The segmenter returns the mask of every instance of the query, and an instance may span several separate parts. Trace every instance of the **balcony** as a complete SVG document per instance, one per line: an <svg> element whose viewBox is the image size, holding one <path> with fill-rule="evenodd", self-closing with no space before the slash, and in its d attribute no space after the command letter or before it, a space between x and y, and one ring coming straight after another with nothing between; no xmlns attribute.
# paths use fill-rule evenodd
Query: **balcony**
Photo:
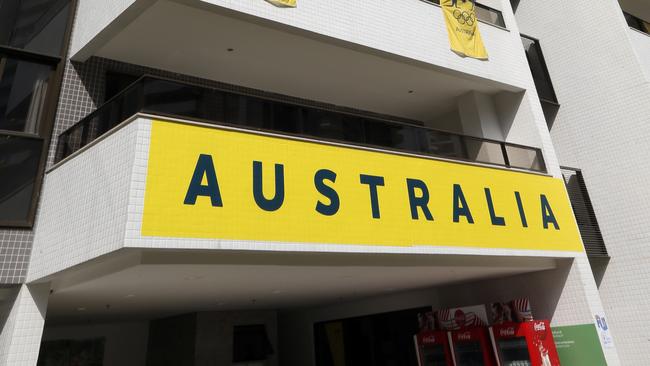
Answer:
<svg viewBox="0 0 650 366"><path fill-rule="evenodd" d="M199 121L204 123L263 131L292 136L427 156L541 172L546 172L541 149L509 143L445 132L413 124L376 118L366 115L286 102L286 98L279 96L275 99L238 93L158 78L144 76L89 115L59 135L56 158L58 162L72 155L135 114L142 113Z"/></svg>
<svg viewBox="0 0 650 366"><path fill-rule="evenodd" d="M530 87L527 82L529 74L518 35L498 25L509 23L512 15L495 11L481 12L481 33L490 56L489 62L460 57L451 51L442 12L439 6L427 1L413 0L398 2L322 2L302 1L297 9L278 9L263 0L244 1L130 0L122 3L133 3L122 11L114 2L81 3L70 51L73 60L79 62L98 57L159 70L261 90L427 122L450 112L455 98L472 91L493 95L501 93L521 93ZM538 146L536 142L517 140L521 144Z"/></svg>
<svg viewBox="0 0 650 366"><path fill-rule="evenodd" d="M592 268L597 284L600 284L610 259L598 222L587 188L583 175L581 170L567 167L562 167L562 172L575 217L585 248L586 253Z"/></svg>

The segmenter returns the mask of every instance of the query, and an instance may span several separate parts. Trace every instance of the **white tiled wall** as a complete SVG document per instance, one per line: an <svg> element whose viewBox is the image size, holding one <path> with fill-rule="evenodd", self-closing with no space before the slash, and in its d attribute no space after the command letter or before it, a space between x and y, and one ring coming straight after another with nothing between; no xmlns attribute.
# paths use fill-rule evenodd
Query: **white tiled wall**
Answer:
<svg viewBox="0 0 650 366"><path fill-rule="evenodd" d="M49 283L36 285L21 285L15 300L12 305L5 323L0 333L0 366L36 366L45 318L49 292Z"/></svg>
<svg viewBox="0 0 650 366"><path fill-rule="evenodd" d="M630 39L637 54L639 64L645 73L647 82L650 82L650 35L641 32L631 28L628 31Z"/></svg>
<svg viewBox="0 0 650 366"><path fill-rule="evenodd" d="M138 124L129 124L47 174L45 179L39 219L36 226L34 245L28 280L28 282L118 249L123 246L132 169L135 154Z"/></svg>
<svg viewBox="0 0 650 366"><path fill-rule="evenodd" d="M133 5L138 0L78 0L77 13L74 28L74 36L70 45L69 54L73 55L77 53L81 47L91 41L99 32L110 24L120 14L125 11L128 7Z"/></svg>
<svg viewBox="0 0 650 366"><path fill-rule="evenodd" d="M554 87L561 106L552 130L553 141L562 164L582 169L586 183L611 260L599 290L622 364L627 365L646 365L650 357L650 339L647 335L650 324L650 317L647 311L650 307L650 270L648 266L650 235L648 223L650 200L648 185L650 178L650 143L650 85L641 63L649 64L648 57L640 58L640 41L650 41L650 37L640 34L632 34L626 23L617 0L584 1L547 0L543 2L535 1L521 1L517 13L518 22L522 32L539 39ZM596 290L592 287L585 287L590 293Z"/></svg>

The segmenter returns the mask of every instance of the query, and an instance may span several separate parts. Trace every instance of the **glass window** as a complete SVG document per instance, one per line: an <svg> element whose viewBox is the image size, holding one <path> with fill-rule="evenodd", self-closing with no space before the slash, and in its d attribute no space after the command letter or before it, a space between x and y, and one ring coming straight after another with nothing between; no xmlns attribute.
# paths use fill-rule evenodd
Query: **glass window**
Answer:
<svg viewBox="0 0 650 366"><path fill-rule="evenodd" d="M4 45L27 50L34 52L60 56L68 18L70 0L0 0L0 45Z"/></svg>
<svg viewBox="0 0 650 366"><path fill-rule="evenodd" d="M367 120L365 124L365 129L366 143L374 145L403 150L416 151L420 151L424 150L420 143L421 142L416 133L416 127L396 124L391 124L379 121L371 120Z"/></svg>
<svg viewBox="0 0 650 366"><path fill-rule="evenodd" d="M272 104L273 118L273 129L279 131L290 133L300 133L302 129L301 127L302 123L302 109L298 106L280 103Z"/></svg>
<svg viewBox="0 0 650 366"><path fill-rule="evenodd" d="M343 114L315 109L305 109L305 133L312 136L323 138L347 141L352 142L363 142L363 118L350 115Z"/></svg>
<svg viewBox="0 0 650 366"><path fill-rule="evenodd" d="M635 16L628 13L624 12L624 16L629 27L640 31L646 33L650 34L650 23L643 20Z"/></svg>
<svg viewBox="0 0 650 366"><path fill-rule="evenodd" d="M501 12L495 9L477 3L475 10L477 18L486 22L503 27L505 27L505 22L503 16Z"/></svg>
<svg viewBox="0 0 650 366"><path fill-rule="evenodd" d="M470 137L465 137L465 143L469 159L473 161L496 164L501 165L505 165L504 153L500 144L495 142L487 141Z"/></svg>
<svg viewBox="0 0 650 366"><path fill-rule="evenodd" d="M0 61L0 130L20 131L35 134L39 132L38 127L42 113L50 74L52 70L51 66L3 57Z"/></svg>
<svg viewBox="0 0 650 366"><path fill-rule="evenodd" d="M32 201L32 195L40 161L43 144L43 139L0 135L0 177L4 177L0 181L0 221L7 222L24 222L28 220Z"/></svg>
<svg viewBox="0 0 650 366"><path fill-rule="evenodd" d="M233 330L233 355L232 359L234 363L238 363L260 361L266 360L274 351L267 334L265 324L260 324L258 325L249 325L235 326Z"/></svg>
<svg viewBox="0 0 650 366"><path fill-rule="evenodd" d="M541 151L535 149L510 145L506 145L506 150L510 166L520 168L534 170L539 171L543 170L543 161Z"/></svg>
<svg viewBox="0 0 650 366"><path fill-rule="evenodd" d="M482 4L476 3L476 7L475 10L477 18L488 23L497 25L505 28L505 22L501 11L494 9ZM424 0L436 4L440 5L440 0Z"/></svg>
<svg viewBox="0 0 650 366"><path fill-rule="evenodd" d="M104 101L107 101L125 89L130 85L136 81L141 75L134 75L115 72L107 72L105 82L105 90Z"/></svg>
<svg viewBox="0 0 650 366"><path fill-rule="evenodd" d="M467 158L467 154L463 147L461 136L439 131L429 130L424 131L424 140L425 152L438 156L441 156L453 158Z"/></svg>
<svg viewBox="0 0 650 366"><path fill-rule="evenodd" d="M551 81L540 46L538 41L524 36L522 36L522 40L535 85L540 99L557 103L557 99Z"/></svg>
<svg viewBox="0 0 650 366"><path fill-rule="evenodd" d="M524 337L517 337L515 338L498 340L498 346L501 357L502 364L505 366L532 366L528 350L528 345Z"/></svg>

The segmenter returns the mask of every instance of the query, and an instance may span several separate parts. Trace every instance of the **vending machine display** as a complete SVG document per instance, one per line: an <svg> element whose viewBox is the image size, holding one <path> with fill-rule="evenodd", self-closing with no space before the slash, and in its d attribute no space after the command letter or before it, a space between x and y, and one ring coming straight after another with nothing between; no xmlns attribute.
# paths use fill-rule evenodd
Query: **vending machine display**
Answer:
<svg viewBox="0 0 650 366"><path fill-rule="evenodd" d="M545 320L538 320L519 323L511 322L495 325L490 328L490 333L494 346L494 351L497 356L499 366L560 366L559 358L556 349L549 322Z"/></svg>
<svg viewBox="0 0 650 366"><path fill-rule="evenodd" d="M452 359L449 347L447 332L443 331L423 331L414 336L416 347L416 352L419 366L453 366Z"/></svg>
<svg viewBox="0 0 650 366"><path fill-rule="evenodd" d="M492 346L488 331L485 327L474 327L469 329L453 331L449 331L449 340L453 361L455 366L492 366L496 365L494 359Z"/></svg>

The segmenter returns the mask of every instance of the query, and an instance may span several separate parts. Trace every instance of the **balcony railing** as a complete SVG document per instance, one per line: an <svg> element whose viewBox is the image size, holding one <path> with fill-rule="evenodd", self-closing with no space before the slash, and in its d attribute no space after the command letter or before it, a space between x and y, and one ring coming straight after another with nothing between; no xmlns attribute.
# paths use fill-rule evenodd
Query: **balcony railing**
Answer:
<svg viewBox="0 0 650 366"><path fill-rule="evenodd" d="M99 108L59 135L56 157L57 162L71 155L138 112L199 121L210 124L230 126L355 145L482 163L542 172L546 169L541 151L535 148L444 132L415 125L386 120L272 99L151 77L143 76Z"/></svg>
<svg viewBox="0 0 650 366"><path fill-rule="evenodd" d="M582 172L578 169L566 167L562 167L562 172L572 206L585 248L586 252L589 257L598 257L609 258L603 237L598 222L585 182Z"/></svg>

